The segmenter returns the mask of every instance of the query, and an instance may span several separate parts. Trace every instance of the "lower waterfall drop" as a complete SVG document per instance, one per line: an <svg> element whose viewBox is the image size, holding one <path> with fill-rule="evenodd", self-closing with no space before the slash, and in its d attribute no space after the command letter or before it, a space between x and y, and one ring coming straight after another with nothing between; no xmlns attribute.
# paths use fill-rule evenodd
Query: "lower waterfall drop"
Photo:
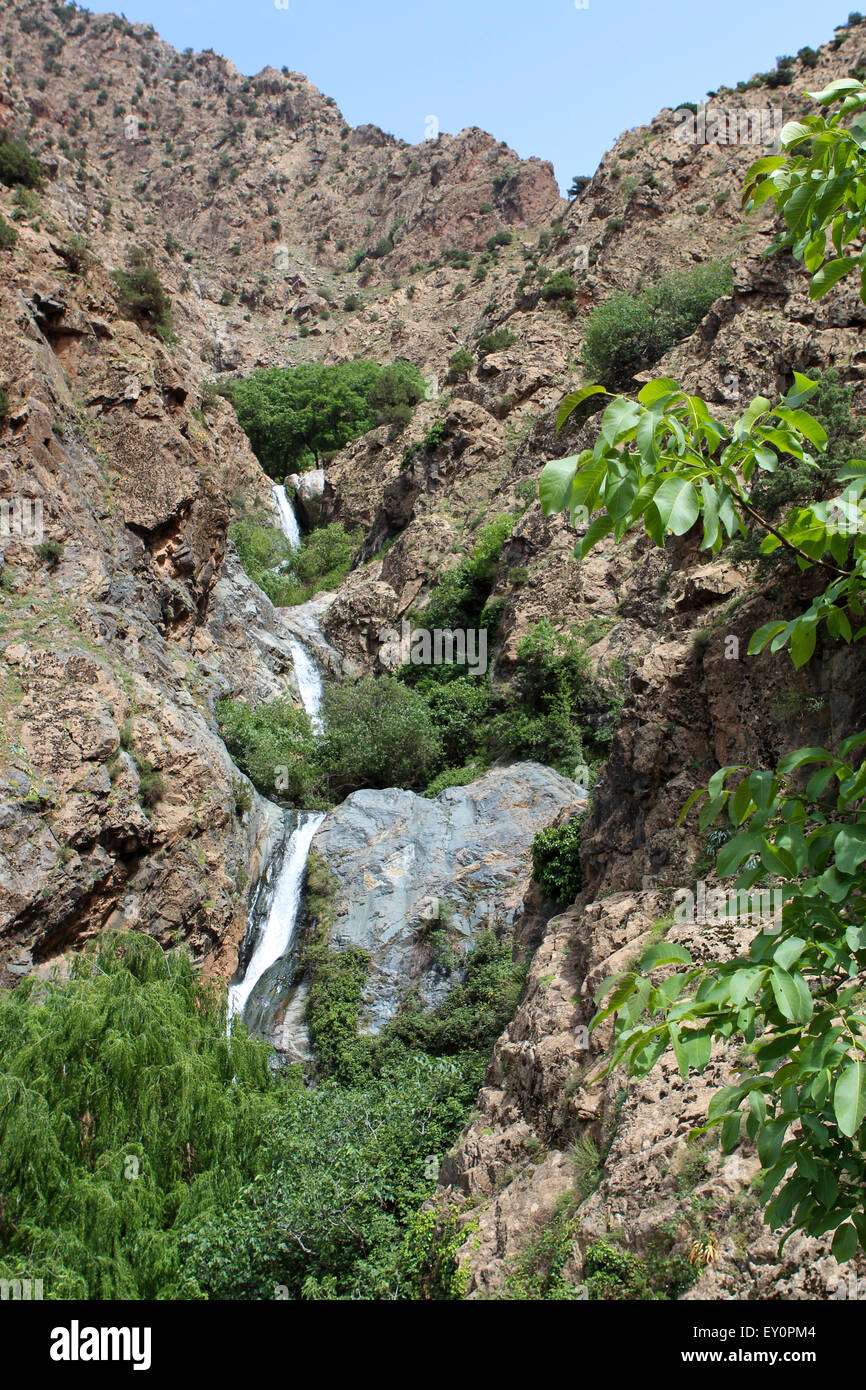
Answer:
<svg viewBox="0 0 866 1390"><path fill-rule="evenodd" d="M300 906L306 864L312 839L325 818L322 812L299 812L298 824L289 841L276 885L268 917L241 982L230 986L228 994L228 1022L230 1027L234 1017L243 1016L250 994L265 971L285 954L293 938Z"/></svg>

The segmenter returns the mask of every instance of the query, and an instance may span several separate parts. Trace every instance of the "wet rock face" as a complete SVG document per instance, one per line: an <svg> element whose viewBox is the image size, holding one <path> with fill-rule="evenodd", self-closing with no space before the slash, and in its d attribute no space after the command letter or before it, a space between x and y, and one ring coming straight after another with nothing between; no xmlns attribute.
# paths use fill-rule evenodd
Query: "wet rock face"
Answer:
<svg viewBox="0 0 866 1390"><path fill-rule="evenodd" d="M361 1030L375 1033L391 1018L410 989L417 988L425 1005L433 1005L447 993L447 976L432 958L428 940L431 929L445 930L451 943L465 951L484 928L510 930L521 907L530 870L530 849L533 836L566 808L580 814L585 805L584 795L574 782L537 763L525 763L492 771L468 787L449 788L431 801L405 789L359 791L330 814L312 844L338 885L330 941L335 950L357 947L372 955Z"/></svg>

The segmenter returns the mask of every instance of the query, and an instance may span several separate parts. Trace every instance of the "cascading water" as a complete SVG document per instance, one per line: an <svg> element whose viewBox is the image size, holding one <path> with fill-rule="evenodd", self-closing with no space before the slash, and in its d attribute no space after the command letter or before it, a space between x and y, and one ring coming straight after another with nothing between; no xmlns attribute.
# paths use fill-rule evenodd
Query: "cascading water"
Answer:
<svg viewBox="0 0 866 1390"><path fill-rule="evenodd" d="M292 548L297 550L300 546L301 540L299 527L292 504L288 497L284 486L274 484L272 490L279 514L282 530Z"/></svg>
<svg viewBox="0 0 866 1390"><path fill-rule="evenodd" d="M323 696L323 687L318 668L309 654L299 641L293 638L290 642L300 697L304 708L309 716L313 731L317 734L323 732L323 724L319 713Z"/></svg>
<svg viewBox="0 0 866 1390"><path fill-rule="evenodd" d="M233 1018L243 1015L253 990L264 974L290 949L300 908L306 863L313 837L325 818L322 812L299 812L296 826L285 849L268 912L242 980L230 986L228 994L228 1024L230 1029ZM322 733L323 725L319 714L323 693L322 681L317 665L301 641L293 637L290 643L300 697L315 732ZM273 485L273 492L284 534L294 550L300 547L300 532L292 505L283 486ZM304 606L295 611L301 627L318 636L318 620L315 612L307 613Z"/></svg>
<svg viewBox="0 0 866 1390"><path fill-rule="evenodd" d="M287 952L292 940L300 906L306 862L313 837L325 818L323 813L300 812L298 824L289 841L277 881L269 912L243 979L240 983L230 986L228 994L228 1020L230 1026L233 1017L242 1016L251 993L263 974Z"/></svg>

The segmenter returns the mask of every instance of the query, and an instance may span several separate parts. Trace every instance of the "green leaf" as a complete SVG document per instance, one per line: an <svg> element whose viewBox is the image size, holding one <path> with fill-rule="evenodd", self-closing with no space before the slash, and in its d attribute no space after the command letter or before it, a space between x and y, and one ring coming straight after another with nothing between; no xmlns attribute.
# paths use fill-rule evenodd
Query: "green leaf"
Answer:
<svg viewBox="0 0 866 1390"><path fill-rule="evenodd" d="M833 1103L834 1112L839 1128L844 1135L851 1138L858 1132L866 1114L866 1063L854 1062L849 1064L838 1079L834 1090Z"/></svg>
<svg viewBox="0 0 866 1390"><path fill-rule="evenodd" d="M559 431L572 413L582 401L596 394L607 394L606 388L596 384L583 387L576 392L566 396L561 403L558 410L556 427Z"/></svg>
<svg viewBox="0 0 866 1390"><path fill-rule="evenodd" d="M852 257L841 257L826 263L812 278L810 286L810 299L814 300L823 296L858 264L857 259Z"/></svg>
<svg viewBox="0 0 866 1390"><path fill-rule="evenodd" d="M674 476L666 479L654 494L652 506L656 509L663 531L670 531L675 535L683 535L689 530L696 520L701 510L697 492L691 481L680 476Z"/></svg>
<svg viewBox="0 0 866 1390"><path fill-rule="evenodd" d="M540 477L539 492L543 513L547 516L564 510L569 504L573 482L581 456L573 456L568 458L548 462L543 469Z"/></svg>
<svg viewBox="0 0 866 1390"><path fill-rule="evenodd" d="M851 1223L846 1223L837 1229L832 1244L832 1253L837 1262L842 1264L852 1259L857 1252L859 1241L857 1230Z"/></svg>

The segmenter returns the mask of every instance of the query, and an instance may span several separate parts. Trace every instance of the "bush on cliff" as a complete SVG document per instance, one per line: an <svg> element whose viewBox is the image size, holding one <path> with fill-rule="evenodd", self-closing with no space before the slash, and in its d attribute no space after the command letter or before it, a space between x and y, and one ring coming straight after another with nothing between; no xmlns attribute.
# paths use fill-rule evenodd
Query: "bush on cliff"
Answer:
<svg viewBox="0 0 866 1390"><path fill-rule="evenodd" d="M38 189L44 187L45 177L44 168L21 141L15 138L5 129L0 129L0 182L8 186L22 186L28 188Z"/></svg>
<svg viewBox="0 0 866 1390"><path fill-rule="evenodd" d="M114 271L113 276L118 288L118 307L122 316L134 320L142 319L150 323L167 343L171 340L173 332L172 325L171 302L162 285L148 249L132 246L127 253L125 269Z"/></svg>
<svg viewBox="0 0 866 1390"><path fill-rule="evenodd" d="M693 332L715 300L731 292L734 283L730 263L715 261L699 265L688 271L672 274L637 293L620 291L613 294L593 311L587 322L583 361L587 380L613 386L627 383L635 373L659 360L670 348Z"/></svg>

